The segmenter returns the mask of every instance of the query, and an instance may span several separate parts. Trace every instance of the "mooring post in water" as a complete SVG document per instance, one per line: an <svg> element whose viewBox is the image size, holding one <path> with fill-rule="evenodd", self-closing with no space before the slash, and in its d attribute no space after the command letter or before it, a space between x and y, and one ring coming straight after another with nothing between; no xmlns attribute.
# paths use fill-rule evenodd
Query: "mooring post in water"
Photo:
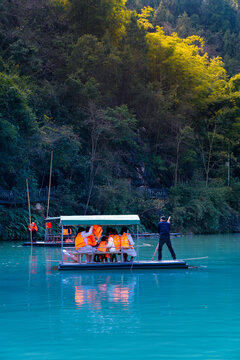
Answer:
<svg viewBox="0 0 240 360"><path fill-rule="evenodd" d="M30 233L31 247L32 245L32 236L31 221L31 214L30 201L29 190L28 183L28 179L26 179L27 193L28 199L28 203L29 217L30 229Z"/></svg>

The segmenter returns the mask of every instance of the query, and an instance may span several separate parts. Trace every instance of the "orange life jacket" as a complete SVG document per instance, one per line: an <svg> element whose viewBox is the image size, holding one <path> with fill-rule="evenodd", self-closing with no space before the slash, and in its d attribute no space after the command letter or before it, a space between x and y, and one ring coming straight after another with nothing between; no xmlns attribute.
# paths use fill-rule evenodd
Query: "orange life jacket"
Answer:
<svg viewBox="0 0 240 360"><path fill-rule="evenodd" d="M72 234L72 230L69 228L63 228L63 235L65 236L71 234Z"/></svg>
<svg viewBox="0 0 240 360"><path fill-rule="evenodd" d="M28 227L32 232L33 230L38 231L38 227L37 227L36 223L32 223L31 225L30 223Z"/></svg>
<svg viewBox="0 0 240 360"><path fill-rule="evenodd" d="M107 245L108 241L101 241L98 246L97 250L99 251L106 252L107 250Z"/></svg>
<svg viewBox="0 0 240 360"><path fill-rule="evenodd" d="M95 236L96 236L98 240L100 239L103 231L102 227L98 225L94 225L93 228L93 232Z"/></svg>
<svg viewBox="0 0 240 360"><path fill-rule="evenodd" d="M51 222L47 222L46 224L46 228L49 229L51 229L51 224L52 226Z"/></svg>
<svg viewBox="0 0 240 360"><path fill-rule="evenodd" d="M124 248L129 248L130 246L128 238L128 233L123 233L121 236L121 247Z"/></svg>
<svg viewBox="0 0 240 360"><path fill-rule="evenodd" d="M117 251L120 249L121 245L121 239L119 235L114 235L112 236L116 252Z"/></svg>
<svg viewBox="0 0 240 360"><path fill-rule="evenodd" d="M91 236L88 236L87 240L87 244L91 246L95 246L97 243L93 234L89 235Z"/></svg>
<svg viewBox="0 0 240 360"><path fill-rule="evenodd" d="M82 235L82 233L78 233L76 237L75 238L75 247L76 249L86 246L86 244Z"/></svg>

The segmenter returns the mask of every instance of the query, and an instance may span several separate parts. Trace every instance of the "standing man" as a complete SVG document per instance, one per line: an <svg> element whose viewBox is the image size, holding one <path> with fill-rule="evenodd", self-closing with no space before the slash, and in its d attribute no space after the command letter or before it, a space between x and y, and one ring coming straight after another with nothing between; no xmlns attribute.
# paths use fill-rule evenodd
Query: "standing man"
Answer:
<svg viewBox="0 0 240 360"><path fill-rule="evenodd" d="M38 230L38 228L35 222L33 222L29 224L28 228L31 233L32 231L32 241L35 242L36 242L36 234Z"/></svg>
<svg viewBox="0 0 240 360"><path fill-rule="evenodd" d="M163 216L160 218L160 222L158 224L158 231L160 236L159 239L158 256L158 260L161 261L162 259L162 248L164 244L166 244L170 252L173 259L174 260L176 259L176 255L173 249L170 238L170 216L167 221L165 216Z"/></svg>

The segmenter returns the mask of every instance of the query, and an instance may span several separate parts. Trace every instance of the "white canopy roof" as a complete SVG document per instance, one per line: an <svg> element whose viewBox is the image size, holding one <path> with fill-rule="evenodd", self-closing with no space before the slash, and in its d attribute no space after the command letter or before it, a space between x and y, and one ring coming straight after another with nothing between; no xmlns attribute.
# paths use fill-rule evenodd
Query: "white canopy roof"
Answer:
<svg viewBox="0 0 240 360"><path fill-rule="evenodd" d="M138 215L90 215L82 216L75 215L73 216L60 216L60 224L64 226L79 225L129 225L140 224L140 219ZM51 221L51 218L47 219Z"/></svg>

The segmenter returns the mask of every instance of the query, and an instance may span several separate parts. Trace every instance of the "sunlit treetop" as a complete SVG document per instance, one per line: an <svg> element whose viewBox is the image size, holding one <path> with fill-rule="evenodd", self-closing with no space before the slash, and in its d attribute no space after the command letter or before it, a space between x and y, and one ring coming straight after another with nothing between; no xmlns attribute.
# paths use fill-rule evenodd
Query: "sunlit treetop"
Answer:
<svg viewBox="0 0 240 360"><path fill-rule="evenodd" d="M227 75L222 59L218 57L210 59L208 55L204 50L204 41L201 37L194 35L183 39L179 37L177 33L173 33L170 35L166 35L162 27L156 27L156 31L147 33L146 37L149 45L149 52L148 56L152 77L156 81L161 81L167 86L177 86L179 91L192 92L192 96L201 97L215 96L226 91L227 81Z"/></svg>
<svg viewBox="0 0 240 360"><path fill-rule="evenodd" d="M143 27L145 30L154 29L154 28L153 24L149 21L149 18L154 10L153 9L152 7L148 6L142 9L140 14L136 15L138 16L138 22L139 26Z"/></svg>

